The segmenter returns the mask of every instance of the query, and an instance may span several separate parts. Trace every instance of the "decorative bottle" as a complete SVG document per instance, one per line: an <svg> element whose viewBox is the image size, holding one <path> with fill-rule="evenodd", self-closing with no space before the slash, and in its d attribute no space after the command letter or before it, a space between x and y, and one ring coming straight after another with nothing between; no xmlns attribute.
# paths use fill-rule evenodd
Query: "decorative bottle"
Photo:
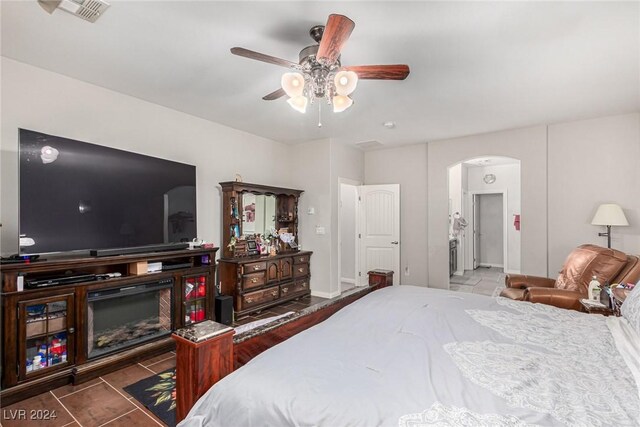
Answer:
<svg viewBox="0 0 640 427"><path fill-rule="evenodd" d="M599 300L600 292L600 284L595 275L594 275L589 283L588 290L588 299L591 300Z"/></svg>

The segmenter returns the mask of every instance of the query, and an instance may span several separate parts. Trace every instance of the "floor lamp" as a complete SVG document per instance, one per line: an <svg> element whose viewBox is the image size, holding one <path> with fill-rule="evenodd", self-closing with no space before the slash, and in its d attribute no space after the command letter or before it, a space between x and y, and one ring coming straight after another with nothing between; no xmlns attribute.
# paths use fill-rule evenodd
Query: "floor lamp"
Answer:
<svg viewBox="0 0 640 427"><path fill-rule="evenodd" d="M591 222L592 225L603 225L607 227L607 232L603 233L598 233L599 236L607 236L607 247L611 249L611 226L628 226L629 224L621 207L616 204L601 204L598 208Z"/></svg>

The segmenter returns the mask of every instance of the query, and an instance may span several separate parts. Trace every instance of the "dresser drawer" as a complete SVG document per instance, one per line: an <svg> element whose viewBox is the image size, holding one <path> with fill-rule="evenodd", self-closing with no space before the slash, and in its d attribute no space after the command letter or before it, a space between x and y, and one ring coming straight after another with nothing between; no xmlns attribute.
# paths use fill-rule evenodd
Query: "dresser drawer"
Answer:
<svg viewBox="0 0 640 427"><path fill-rule="evenodd" d="M248 263L244 264L243 270L244 274L246 274L258 271L262 271L266 269L266 261L264 261L260 262Z"/></svg>
<svg viewBox="0 0 640 427"><path fill-rule="evenodd" d="M309 263L310 257L309 255L296 255L298 256L294 256L293 259L294 264L298 264Z"/></svg>
<svg viewBox="0 0 640 427"><path fill-rule="evenodd" d="M280 291L278 286L265 289L248 293L242 295L241 299L242 305L242 309L246 309L255 306L270 302L279 299L280 295Z"/></svg>
<svg viewBox="0 0 640 427"><path fill-rule="evenodd" d="M265 271L256 273L246 274L242 277L242 286L244 290L245 290L262 286L266 283L265 276Z"/></svg>
<svg viewBox="0 0 640 427"><path fill-rule="evenodd" d="M281 285L281 294L282 298L292 295L300 294L305 292L309 290L309 281L307 277L303 279L299 279L292 283L289 283L285 285Z"/></svg>
<svg viewBox="0 0 640 427"><path fill-rule="evenodd" d="M294 265L293 274L294 278L306 276L309 274L309 264L307 263L305 264L298 264Z"/></svg>

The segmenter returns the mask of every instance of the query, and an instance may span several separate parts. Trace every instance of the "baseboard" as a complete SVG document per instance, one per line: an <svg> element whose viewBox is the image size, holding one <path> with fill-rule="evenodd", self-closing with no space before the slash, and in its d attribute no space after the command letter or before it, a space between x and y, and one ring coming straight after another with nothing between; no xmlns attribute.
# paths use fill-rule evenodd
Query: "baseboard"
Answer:
<svg viewBox="0 0 640 427"><path fill-rule="evenodd" d="M348 278L341 278L341 282L353 284L357 283L356 282L354 277L354 279Z"/></svg>
<svg viewBox="0 0 640 427"><path fill-rule="evenodd" d="M480 263L479 262L478 267L490 267L499 268L503 268L503 264L496 264L484 263Z"/></svg>
<svg viewBox="0 0 640 427"><path fill-rule="evenodd" d="M456 271L452 274L458 276L462 276L464 275L464 271L462 270L460 271Z"/></svg>
<svg viewBox="0 0 640 427"><path fill-rule="evenodd" d="M504 270L504 273L507 274L521 274L520 270Z"/></svg>
<svg viewBox="0 0 640 427"><path fill-rule="evenodd" d="M311 295L313 296L330 299L334 298L340 295L340 291L332 292L323 292L311 290Z"/></svg>

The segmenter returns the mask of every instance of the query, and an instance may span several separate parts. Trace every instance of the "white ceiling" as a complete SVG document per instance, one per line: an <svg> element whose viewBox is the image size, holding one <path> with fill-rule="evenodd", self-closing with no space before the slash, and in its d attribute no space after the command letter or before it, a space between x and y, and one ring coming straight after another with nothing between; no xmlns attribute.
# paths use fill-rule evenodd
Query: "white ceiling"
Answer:
<svg viewBox="0 0 640 427"><path fill-rule="evenodd" d="M406 144L506 129L640 110L640 3L636 2L543 2L315 2L111 1L112 5L94 25L59 10L48 16L34 1L2 1L2 55L274 140L294 142L331 137L346 144L375 140L387 145ZM357 24L342 54L343 65L409 63L412 72L406 81L361 81L353 96L355 106L340 115L323 109L323 128L317 128L317 108L311 108L303 115L291 109L283 99L267 102L260 97L278 88L283 68L231 55L229 48L239 46L295 61L299 50L313 42L307 32L311 26L324 23L330 13L346 14ZM390 120L397 124L391 131L381 125Z"/></svg>

